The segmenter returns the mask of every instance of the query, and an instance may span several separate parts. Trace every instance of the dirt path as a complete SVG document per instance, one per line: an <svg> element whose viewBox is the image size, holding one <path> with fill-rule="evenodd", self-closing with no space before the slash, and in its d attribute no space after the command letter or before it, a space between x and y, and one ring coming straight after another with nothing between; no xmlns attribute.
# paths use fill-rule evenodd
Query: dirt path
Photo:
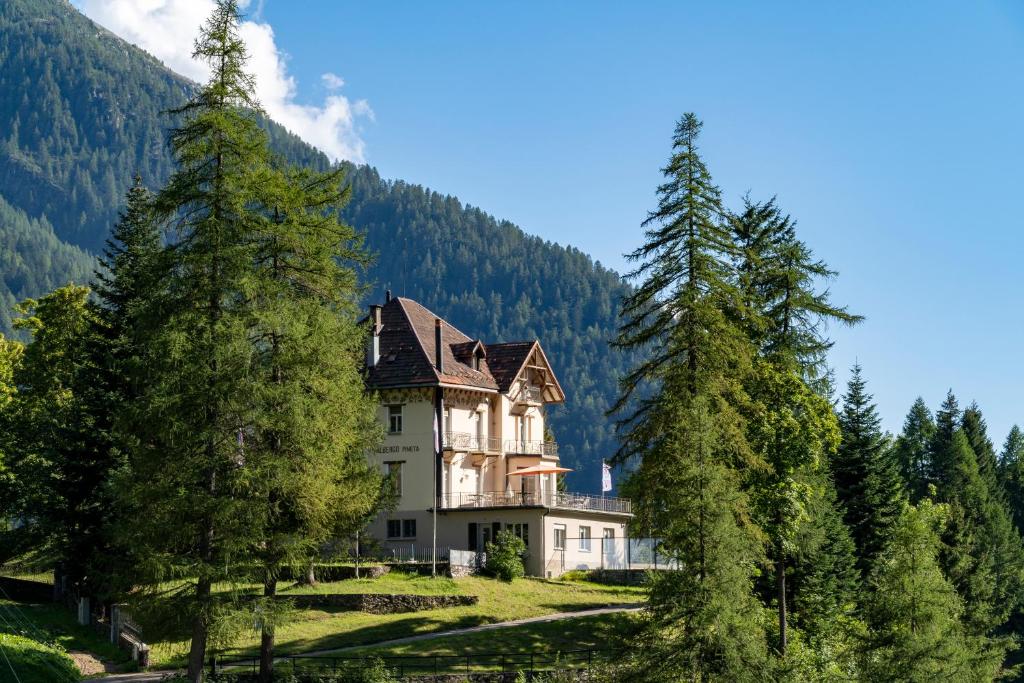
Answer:
<svg viewBox="0 0 1024 683"><path fill-rule="evenodd" d="M635 612L644 608L639 604L632 604L570 612L563 612L457 629L420 634L378 642L303 653L295 656L302 657L330 656L369 647L384 647L447 637L457 635L470 634L525 625L623 612ZM160 680L172 671L157 671L144 673L111 675L100 680L107 681L116 681L120 683L147 683Z"/></svg>

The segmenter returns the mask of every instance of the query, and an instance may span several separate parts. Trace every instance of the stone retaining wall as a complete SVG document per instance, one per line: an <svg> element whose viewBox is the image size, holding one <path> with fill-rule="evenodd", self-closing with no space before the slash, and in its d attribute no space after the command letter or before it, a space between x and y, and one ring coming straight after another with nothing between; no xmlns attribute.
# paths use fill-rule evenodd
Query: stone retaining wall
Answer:
<svg viewBox="0 0 1024 683"><path fill-rule="evenodd" d="M444 608L474 605L478 603L478 596L446 595L371 594L311 594L309 595L283 595L278 597L292 601L299 608L331 607L354 611L361 611L374 614L384 614L403 613Z"/></svg>

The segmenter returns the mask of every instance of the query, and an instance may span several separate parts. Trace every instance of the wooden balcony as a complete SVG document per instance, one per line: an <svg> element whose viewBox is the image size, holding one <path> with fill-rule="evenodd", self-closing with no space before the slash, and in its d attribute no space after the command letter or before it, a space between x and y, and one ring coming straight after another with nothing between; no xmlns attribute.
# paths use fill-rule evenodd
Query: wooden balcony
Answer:
<svg viewBox="0 0 1024 683"><path fill-rule="evenodd" d="M438 500L438 509L453 510L500 508L533 507L622 514L631 514L631 500L623 498L606 497L584 494L560 492L551 493L511 492L493 492L471 493L462 492L443 495Z"/></svg>

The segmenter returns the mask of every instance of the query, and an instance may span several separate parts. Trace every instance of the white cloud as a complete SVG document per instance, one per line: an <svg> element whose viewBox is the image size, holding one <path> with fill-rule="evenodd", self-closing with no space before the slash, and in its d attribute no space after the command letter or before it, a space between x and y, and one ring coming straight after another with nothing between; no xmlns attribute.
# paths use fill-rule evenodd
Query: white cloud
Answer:
<svg viewBox="0 0 1024 683"><path fill-rule="evenodd" d="M344 86L344 80L340 77L333 73L329 72L322 74L321 78L324 85L328 90L337 90Z"/></svg>
<svg viewBox="0 0 1024 683"><path fill-rule="evenodd" d="M352 100L337 92L344 84L344 80L332 73L323 73L322 82L331 91L319 105L302 104L297 101L297 81L287 71L287 55L276 46L272 27L261 20L263 0L245 0L241 5L251 10L250 18L241 24L240 33L249 51L248 71L255 76L257 98L270 117L325 153L334 160L344 159L359 163L365 162L365 144L361 137L359 124L362 119L373 120L373 112L365 100ZM213 0L73 0L81 11L95 21L162 60L168 67L196 81L203 82L209 75L208 67L192 58L193 43L200 27L215 6Z"/></svg>

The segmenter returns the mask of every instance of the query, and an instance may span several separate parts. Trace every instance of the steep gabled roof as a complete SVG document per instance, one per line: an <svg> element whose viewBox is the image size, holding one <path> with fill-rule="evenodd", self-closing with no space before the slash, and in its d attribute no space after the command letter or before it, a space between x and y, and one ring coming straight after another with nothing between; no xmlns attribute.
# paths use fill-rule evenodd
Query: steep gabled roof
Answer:
<svg viewBox="0 0 1024 683"><path fill-rule="evenodd" d="M368 383L375 388L450 385L457 385L493 391L507 392L533 358L547 379L545 397L554 402L564 401L564 395L538 341L487 344L469 337L446 322L442 322L442 362L444 373L439 372L436 364L435 321L439 318L433 312L413 300L396 296L381 307L381 326L379 332L379 360L368 372ZM473 357L479 357L479 369L474 368Z"/></svg>
<svg viewBox="0 0 1024 683"><path fill-rule="evenodd" d="M382 329L380 335L380 358L376 366L370 369L368 378L371 385L377 387L421 385L454 384L497 391L498 385L487 369L485 359L480 362L480 370L476 370L456 357L453 347L461 347L474 341L457 329L446 323L442 323L442 356L444 373L438 373L436 365L435 314L418 303L407 298L395 297L381 308Z"/></svg>

